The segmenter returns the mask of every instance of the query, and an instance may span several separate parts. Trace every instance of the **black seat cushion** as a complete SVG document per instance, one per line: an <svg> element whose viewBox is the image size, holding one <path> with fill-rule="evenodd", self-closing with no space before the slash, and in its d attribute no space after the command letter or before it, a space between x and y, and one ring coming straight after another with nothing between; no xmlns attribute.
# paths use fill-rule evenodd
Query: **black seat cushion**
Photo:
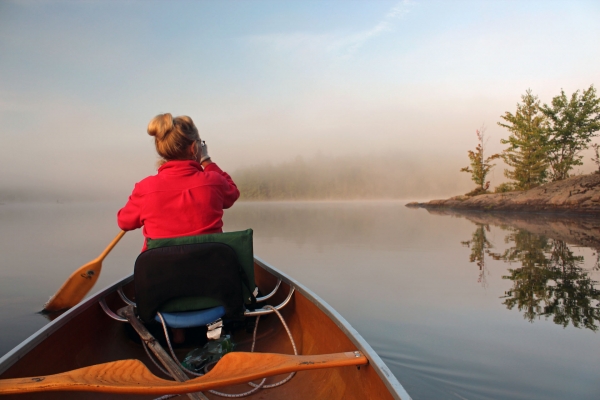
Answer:
<svg viewBox="0 0 600 400"><path fill-rule="evenodd" d="M138 316L145 322L151 322L161 304L178 297L193 296L207 296L218 300L224 305L226 313L225 317L231 319L238 319L243 317L244 305L240 272L240 267L236 253L230 246L220 243L199 243L155 248L141 253L136 260L134 272L134 281Z"/></svg>

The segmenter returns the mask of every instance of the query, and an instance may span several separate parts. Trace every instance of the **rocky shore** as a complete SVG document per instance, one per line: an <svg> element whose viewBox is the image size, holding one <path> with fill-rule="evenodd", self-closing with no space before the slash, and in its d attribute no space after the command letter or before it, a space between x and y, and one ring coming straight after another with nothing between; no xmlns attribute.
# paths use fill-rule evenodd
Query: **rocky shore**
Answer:
<svg viewBox="0 0 600 400"><path fill-rule="evenodd" d="M434 200L424 203L415 202L406 204L407 207L415 207L429 209L445 209L493 211L530 212L539 212L594 215L600 217L600 174L577 175L562 181L554 182L526 191L486 194L471 197L463 196L458 196L443 200Z"/></svg>

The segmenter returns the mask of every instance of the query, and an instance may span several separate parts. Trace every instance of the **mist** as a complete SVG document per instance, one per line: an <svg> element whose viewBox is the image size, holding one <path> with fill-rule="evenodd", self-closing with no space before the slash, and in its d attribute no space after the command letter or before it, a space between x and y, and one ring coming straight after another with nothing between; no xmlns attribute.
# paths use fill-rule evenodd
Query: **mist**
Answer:
<svg viewBox="0 0 600 400"><path fill-rule="evenodd" d="M461 194L473 189L468 175L458 171L468 165L467 150L476 147L475 130L486 124L489 154L503 150L500 140L509 134L496 124L506 111L514 112L522 94L529 88L546 104L563 89L569 94L598 83L597 67L600 63L600 4L592 1L552 2L450 2L436 1L276 2L259 0L211 2L33 2L3 1L0 8L0 201L27 201L126 200L136 182L156 172L157 159L152 139L146 133L147 122L160 112L191 116L209 147L209 155L242 186L243 198L254 198L248 183L268 179L281 182L271 198L291 198L290 182L285 182L282 170L297 171L314 180L299 198L427 198ZM490 177L492 188L504 180L501 161ZM586 154L583 167L575 172L589 172L593 169ZM305 164L295 164L299 156Z"/></svg>
<svg viewBox="0 0 600 400"><path fill-rule="evenodd" d="M443 171L438 169L440 158L430 154L430 161L417 159L414 155L398 153L381 155L377 157L361 156L351 156L328 158L321 155L308 159L298 157L292 161L274 165L269 163L234 171L233 176L240 190L242 200L348 200L371 199L422 199L434 196L444 196L467 192L469 188L468 179L457 179L457 169L454 160L446 160L441 164L452 168Z"/></svg>

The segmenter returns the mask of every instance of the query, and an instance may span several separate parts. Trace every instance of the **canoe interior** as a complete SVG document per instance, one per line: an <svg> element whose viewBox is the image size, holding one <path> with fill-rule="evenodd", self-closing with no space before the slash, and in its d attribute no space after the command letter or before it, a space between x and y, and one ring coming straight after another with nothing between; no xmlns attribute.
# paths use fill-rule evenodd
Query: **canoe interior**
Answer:
<svg viewBox="0 0 600 400"><path fill-rule="evenodd" d="M133 339L126 324L115 321L106 316L98 304L94 303L84 311L73 318L25 354L1 375L0 379L48 375L106 362L125 359L138 359L145 363L158 377L165 377L148 358L141 345ZM391 394L373 366L368 365L361 367L347 367L300 372L289 382L276 388L261 390L246 399L383 399L399 398ZM322 311L302 294L296 291L291 302L281 311L291 331L299 354L320 354L353 351L358 349L341 329ZM255 351L294 354L286 331L276 315L267 315L260 318ZM74 392L47 392L27 395L2 396L2 399L73 399L152 399L159 396L140 396ZM256 282L263 293L268 293L276 284L277 278L259 266L255 265ZM253 333L241 328L235 332L233 338L237 350L250 351ZM181 360L187 352L201 344L188 335L186 343L175 350ZM277 294L267 302L273 305L281 303L289 292L289 285L283 283ZM115 311L125 305L114 292L106 297L108 305ZM219 389L227 393L240 393L252 389L248 384ZM129 283L123 288L128 297L134 299L133 284ZM267 384L279 381L287 375L268 378ZM205 393L209 399L224 399L209 393Z"/></svg>

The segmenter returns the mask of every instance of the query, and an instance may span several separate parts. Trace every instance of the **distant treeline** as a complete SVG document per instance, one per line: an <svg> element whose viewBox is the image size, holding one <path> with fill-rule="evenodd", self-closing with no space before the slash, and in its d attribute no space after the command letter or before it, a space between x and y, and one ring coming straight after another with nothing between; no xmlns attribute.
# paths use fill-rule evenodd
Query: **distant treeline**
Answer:
<svg viewBox="0 0 600 400"><path fill-rule="evenodd" d="M292 161L276 164L264 164L237 170L232 175L241 192L241 198L247 200L306 200L349 199L395 199L416 198L434 195L444 195L464 189L468 185L457 183L456 177L446 176L435 167L404 155L390 155L383 157L356 157L348 156L329 158L320 155L310 159L298 157Z"/></svg>

